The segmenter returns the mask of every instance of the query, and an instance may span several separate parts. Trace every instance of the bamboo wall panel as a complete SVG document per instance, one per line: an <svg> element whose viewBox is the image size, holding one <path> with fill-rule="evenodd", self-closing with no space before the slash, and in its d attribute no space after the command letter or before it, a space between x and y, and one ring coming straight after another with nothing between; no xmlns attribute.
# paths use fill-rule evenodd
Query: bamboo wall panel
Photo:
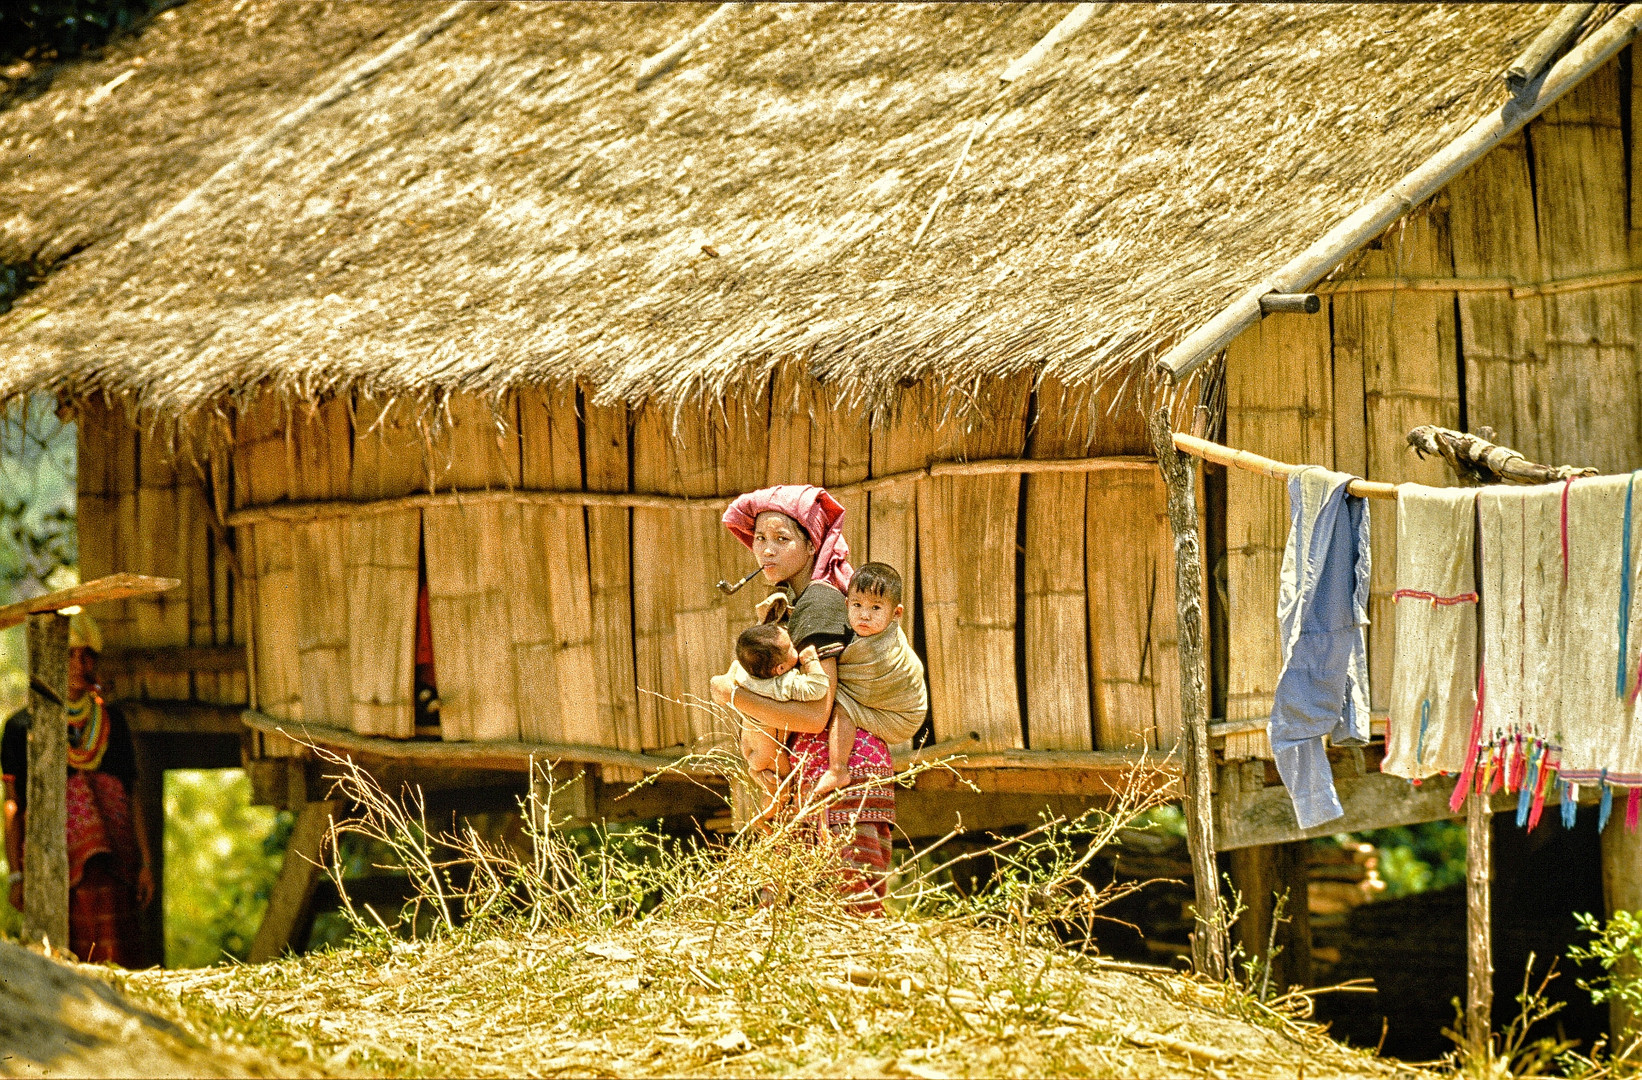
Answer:
<svg viewBox="0 0 1642 1080"><path fill-rule="evenodd" d="M423 511L423 534L433 646L441 707L441 735L446 740L519 739L521 730L511 632L511 594L519 584L512 578L521 538L518 507L499 504L430 507ZM471 397L456 394L447 404L447 424L434 440L432 457L437 487L494 488L517 485L520 456L516 404L510 397L499 409Z"/></svg>
<svg viewBox="0 0 1642 1080"><path fill-rule="evenodd" d="M414 736L413 674L419 556L422 524L419 510L364 516L346 522L347 582L347 658L350 675L348 725L360 734L405 738Z"/></svg>
<svg viewBox="0 0 1642 1080"><path fill-rule="evenodd" d="M621 508L590 508L586 510L589 573L593 626L592 638L600 728L613 734L615 747L633 750L660 746L659 741L646 742L641 726L634 671L633 630L633 583L631 569L631 512ZM586 487L595 491L626 491L629 485L629 427L626 407L597 405L583 398L583 439ZM605 769L606 780L635 781L639 776L626 770Z"/></svg>
<svg viewBox="0 0 1642 1080"><path fill-rule="evenodd" d="M241 531L242 541L249 541L241 550L242 559L249 559L254 606L251 614L256 655L254 663L257 708L276 718L295 721L303 719L296 612L302 601L297 583L292 525L269 521Z"/></svg>
<svg viewBox="0 0 1642 1080"><path fill-rule="evenodd" d="M1094 698L1090 675L1095 663L1089 631L1090 607L1085 547L1087 474L1043 474L1025 476L1024 628L1025 682L1029 745L1035 749L1088 750L1094 747ZM1086 456L1090 443L1085 395L1068 395L1060 384L1048 381L1038 390L1036 418L1028 445L1029 457L1044 458Z"/></svg>
<svg viewBox="0 0 1642 1080"><path fill-rule="evenodd" d="M934 477L919 482L917 509L920 549L936 556L919 563L933 720L937 740L978 732L983 747L1000 749L1024 746L1015 661L1017 532L1021 476L1015 475ZM976 397L986 422L970 429L960 416L941 417L934 436L937 459L1015 457L1024 454L1031 378L1017 377L988 384Z"/></svg>
<svg viewBox="0 0 1642 1080"><path fill-rule="evenodd" d="M137 432L128 422L122 409L94 397L81 404L78 427L77 526L80 574L87 581L129 568L134 554L137 450ZM122 601L102 605L94 612L108 649L130 645L133 634L130 602ZM133 677L104 677L104 691L112 698L137 696L138 682Z"/></svg>
<svg viewBox="0 0 1642 1080"><path fill-rule="evenodd" d="M1621 125L1619 62L1613 61L1580 84L1534 122L1531 133L1539 207L1540 253L1544 278L1567 277L1627 268L1630 264L1625 175L1626 153ZM1639 385L1633 301L1636 286L1627 285L1544 296L1546 355L1551 369L1550 462L1557 464L1592 465L1604 472L1626 472L1642 464L1642 391Z"/></svg>
<svg viewBox="0 0 1642 1080"><path fill-rule="evenodd" d="M1089 620L1093 642L1096 709L1096 750L1133 750L1173 745L1178 722L1178 659L1172 538L1167 521L1165 484L1157 470L1115 470L1089 474L1086 543Z"/></svg>
<svg viewBox="0 0 1642 1080"><path fill-rule="evenodd" d="M292 525L291 539L298 603L283 618L294 618L303 716L308 721L346 728L351 721L352 707L350 684L348 573L349 528L346 519L334 518ZM292 413L288 440L292 499L304 501L349 498L352 486L352 433L348 399L332 397Z"/></svg>
<svg viewBox="0 0 1642 1080"><path fill-rule="evenodd" d="M687 689L680 672L676 614L680 611L678 566L694 566L694 577L710 573L702 562L685 562L687 536L694 533L693 556L700 561L706 549L700 525L690 526L690 513L635 508L632 512L633 642L638 710L643 741L650 748L689 745L692 741L690 724L682 698ZM668 409L644 409L634 413L632 433L632 473L635 490L704 496L710 494L714 476L710 464L703 469L698 460L687 478L680 472ZM698 429L691 432L698 446L703 433ZM704 510L695 516L710 516ZM702 622L700 610L694 616Z"/></svg>
<svg viewBox="0 0 1642 1080"><path fill-rule="evenodd" d="M831 489L865 480L871 473L872 429L855 410L836 404L829 393L809 382L795 366L787 365L778 370L772 381L768 463L762 486L795 483L815 484ZM845 510L844 535L851 552L851 563L857 566L869 561L869 499L866 493L836 496Z"/></svg>
<svg viewBox="0 0 1642 1080"><path fill-rule="evenodd" d="M1453 483L1452 473L1441 460L1419 460L1406 446L1407 431L1420 424L1459 426L1459 363L1453 296L1439 293L1392 292L1344 294L1333 297L1335 364L1345 357L1363 369L1367 443L1363 474L1385 482L1413 481L1439 487ZM1371 707L1387 709L1394 658L1396 538L1395 503L1381 500L1369 504L1372 517L1372 569L1368 634ZM1454 273L1446 213L1414 213L1384 235L1379 247L1365 251L1357 270L1366 276L1450 276Z"/></svg>
<svg viewBox="0 0 1642 1080"><path fill-rule="evenodd" d="M204 481L193 475L178 487L179 525L187 548L186 564L189 575L180 588L186 591L189 622L188 643L192 645L217 645L215 606L216 576L216 555L214 541L209 525L212 515ZM188 697L195 700L210 701L219 699L218 675L210 673L195 673L190 676ZM194 466L185 466L189 473L194 472Z"/></svg>
<svg viewBox="0 0 1642 1080"><path fill-rule="evenodd" d="M879 561L894 566L903 576L906 609L903 627L910 641L918 641L923 612L918 541L918 483L905 482L875 489L869 495L867 561ZM927 467L933 454L933 395L926 383L902 390L896 410L871 426L870 475L884 476ZM931 711L936 707L932 696Z"/></svg>
<svg viewBox="0 0 1642 1080"><path fill-rule="evenodd" d="M177 579L185 583L181 588L130 600L132 643L150 647L186 646L190 641L189 582L191 576L183 496L179 492L179 484L187 481L173 461L171 447L154 436L138 436L138 484L135 502L137 538L130 571ZM138 693L147 699L188 700L191 688L187 673L158 674L142 674Z"/></svg>
<svg viewBox="0 0 1642 1080"><path fill-rule="evenodd" d="M413 679L417 588L422 526L421 511L414 510L355 518L347 523L348 661L351 678L350 726L360 733L408 739L414 735ZM366 397L354 401L354 432L349 485L353 499L372 499L407 495L428 489L427 445L409 407Z"/></svg>
<svg viewBox="0 0 1642 1080"><path fill-rule="evenodd" d="M1509 294L1472 292L1456 294L1464 359L1468 423L1473 431L1484 425L1495 429L1498 443L1516 449L1535 462L1553 462L1548 419L1553 412L1551 369L1546 352L1543 297L1512 298ZM1520 133L1494 149L1449 185L1450 229L1455 274L1464 277L1501 277L1522 282L1537 281L1541 272L1537 218L1527 137Z"/></svg>
<svg viewBox="0 0 1642 1080"><path fill-rule="evenodd" d="M1328 319L1322 316L1272 315L1233 340L1226 353L1227 444L1280 460L1336 466L1336 413ZM1276 609L1282 557L1289 525L1287 489L1285 483L1235 469L1227 470L1227 533L1228 653L1227 718L1235 720L1269 717L1281 658ZM1271 757L1264 732L1228 737L1226 752L1228 758ZM1355 430L1362 432L1360 377L1356 394Z"/></svg>
<svg viewBox="0 0 1642 1080"><path fill-rule="evenodd" d="M524 506L517 508L521 538L511 623L513 628L521 733L526 740L615 745L615 731L602 725L599 709L586 522L583 510ZM574 391L529 390L518 396L523 480L525 486L573 491L583 487L579 428Z"/></svg>

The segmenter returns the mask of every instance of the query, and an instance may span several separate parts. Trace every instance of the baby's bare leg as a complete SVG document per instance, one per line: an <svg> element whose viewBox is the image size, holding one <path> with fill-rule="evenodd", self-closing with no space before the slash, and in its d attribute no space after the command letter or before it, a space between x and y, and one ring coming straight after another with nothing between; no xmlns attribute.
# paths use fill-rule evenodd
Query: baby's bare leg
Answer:
<svg viewBox="0 0 1642 1080"><path fill-rule="evenodd" d="M758 724L746 720L741 733L741 750L754 779L769 796L774 794L785 771L783 745L773 734Z"/></svg>
<svg viewBox="0 0 1642 1080"><path fill-rule="evenodd" d="M817 782L815 792L821 794L836 790L843 790L849 786L850 777L848 763L856 739L856 727L843 711L835 708L832 714L828 734L829 767Z"/></svg>

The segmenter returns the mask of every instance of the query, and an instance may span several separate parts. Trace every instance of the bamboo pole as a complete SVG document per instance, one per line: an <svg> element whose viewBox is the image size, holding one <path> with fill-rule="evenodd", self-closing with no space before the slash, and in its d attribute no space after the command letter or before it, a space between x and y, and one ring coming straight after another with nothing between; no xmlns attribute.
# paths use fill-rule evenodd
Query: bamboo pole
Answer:
<svg viewBox="0 0 1642 1080"><path fill-rule="evenodd" d="M645 60L640 66L636 74L634 90L642 90L654 80L671 69L703 38L725 22L738 10L748 5L738 2L721 3L711 14L666 48Z"/></svg>
<svg viewBox="0 0 1642 1080"><path fill-rule="evenodd" d="M708 510L721 513L733 500L728 497L694 497L614 492L517 489L455 490L377 499L343 499L273 503L246 507L226 515L228 525L237 527L267 522L308 522L334 517L354 517L436 507L500 504L570 508L626 508L668 510ZM1047 460L1007 458L938 463L925 467L829 488L834 497L859 494L931 477L1085 472L1153 468L1152 459L1130 455L1079 459Z"/></svg>
<svg viewBox="0 0 1642 1080"><path fill-rule="evenodd" d="M1519 93L1549 62L1553 54L1573 37L1590 13L1597 5L1593 3L1563 5L1551 22L1507 68L1503 77L1512 93Z"/></svg>
<svg viewBox="0 0 1642 1080"><path fill-rule="evenodd" d="M1602 66L1628 44L1642 26L1642 5L1628 5L1553 66L1532 96L1513 98L1482 118L1391 187L1334 225L1307 249L1249 289L1173 347L1157 362L1157 372L1179 383L1263 316L1259 300L1268 293L1304 293L1349 256L1432 195Z"/></svg>
<svg viewBox="0 0 1642 1080"><path fill-rule="evenodd" d="M53 611L28 615L27 631L30 679L24 853L24 940L47 943L60 950L69 948L69 875L66 820L67 732L63 709L66 687L69 617Z"/></svg>
<svg viewBox="0 0 1642 1080"><path fill-rule="evenodd" d="M1168 513L1174 539L1182 724L1185 757L1184 768L1187 837L1193 866L1196 902L1196 926L1193 941L1193 963L1197 972L1217 980L1224 975L1226 951L1223 926L1220 919L1215 833L1211 792L1207 697L1204 683L1201 545L1194 470L1176 450L1172 436L1169 410L1160 408L1151 418L1151 431L1158 462L1168 486Z"/></svg>
<svg viewBox="0 0 1642 1080"><path fill-rule="evenodd" d="M1285 479L1311 466L1284 463L1245 451L1235 449L1181 432L1172 435L1172 445L1175 450L1212 462L1275 478ZM1396 499L1396 485L1353 478L1346 489L1351 494L1366 498Z"/></svg>
<svg viewBox="0 0 1642 1080"><path fill-rule="evenodd" d="M1467 997L1465 1035L1472 1060L1479 1063L1488 1061L1490 1055L1493 969L1491 939L1492 823L1493 811L1488 797L1472 793L1467 800L1467 848L1466 871L1467 919Z"/></svg>

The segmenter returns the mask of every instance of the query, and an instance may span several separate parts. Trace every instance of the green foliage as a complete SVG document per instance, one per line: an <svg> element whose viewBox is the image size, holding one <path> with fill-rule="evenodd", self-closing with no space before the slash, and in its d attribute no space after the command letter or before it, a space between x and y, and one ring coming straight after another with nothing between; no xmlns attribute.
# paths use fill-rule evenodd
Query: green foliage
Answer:
<svg viewBox="0 0 1642 1080"><path fill-rule="evenodd" d="M155 11L171 5L160 0L9 0L0 6L0 62L22 57L49 59L72 56L101 45L114 35L135 25Z"/></svg>
<svg viewBox="0 0 1642 1080"><path fill-rule="evenodd" d="M1589 946L1575 946L1569 950L1568 958L1577 962L1596 961L1605 973L1591 979L1576 979L1578 987L1589 991L1595 1004L1618 1001L1634 1014L1642 1014L1642 912L1619 910L1604 924L1588 913L1576 913L1575 917L1581 929L1593 936Z"/></svg>
<svg viewBox="0 0 1642 1080"><path fill-rule="evenodd" d="M0 413L0 604L76 582L77 547L75 526L76 426L58 419L51 396L39 394ZM26 653L22 626L0 632L0 717L8 716L26 701Z"/></svg>
<svg viewBox="0 0 1642 1080"><path fill-rule="evenodd" d="M1463 823L1440 821L1352 834L1352 839L1373 844L1379 851L1378 875L1386 884L1384 896L1389 899L1446 888L1464 883L1465 877L1466 833Z"/></svg>
<svg viewBox="0 0 1642 1080"><path fill-rule="evenodd" d="M242 770L172 770L166 774L165 892L166 958L167 967L195 967L213 964L225 958L246 959L281 864L292 823L291 815L250 805L250 782Z"/></svg>

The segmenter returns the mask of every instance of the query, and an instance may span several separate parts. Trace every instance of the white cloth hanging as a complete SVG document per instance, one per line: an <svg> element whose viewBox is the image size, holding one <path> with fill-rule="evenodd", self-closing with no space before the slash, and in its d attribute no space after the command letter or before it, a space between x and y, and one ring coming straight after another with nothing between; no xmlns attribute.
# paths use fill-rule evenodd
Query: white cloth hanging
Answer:
<svg viewBox="0 0 1642 1080"><path fill-rule="evenodd" d="M1393 675L1383 771L1412 780L1462 771L1468 753L1476 700L1477 622L1474 547L1477 488L1438 488L1406 483L1398 487L1396 605Z"/></svg>

